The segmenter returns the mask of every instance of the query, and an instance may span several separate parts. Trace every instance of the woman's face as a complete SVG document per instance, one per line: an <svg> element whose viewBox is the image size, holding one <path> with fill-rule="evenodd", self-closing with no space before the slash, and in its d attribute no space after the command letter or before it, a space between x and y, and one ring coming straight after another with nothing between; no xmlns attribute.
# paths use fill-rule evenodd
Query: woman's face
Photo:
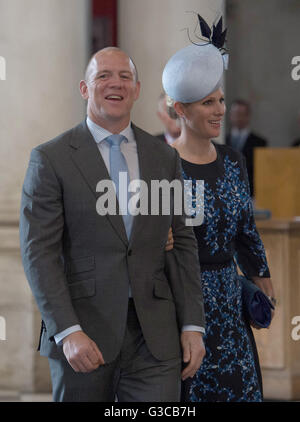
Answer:
<svg viewBox="0 0 300 422"><path fill-rule="evenodd" d="M187 128L191 130L201 137L207 139L215 138L219 136L221 129L221 121L224 115L226 109L223 90L220 88L215 91L203 99L199 101L189 104L175 103L175 107L176 111L183 119Z"/></svg>

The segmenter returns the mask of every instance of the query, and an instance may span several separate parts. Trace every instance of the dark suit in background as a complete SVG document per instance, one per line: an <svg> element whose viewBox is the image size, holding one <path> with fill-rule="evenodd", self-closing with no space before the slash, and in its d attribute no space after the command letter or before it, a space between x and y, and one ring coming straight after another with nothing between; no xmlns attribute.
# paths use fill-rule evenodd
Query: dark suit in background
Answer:
<svg viewBox="0 0 300 422"><path fill-rule="evenodd" d="M155 137L163 141L163 142L167 142L166 138L164 133L161 133L154 135Z"/></svg>
<svg viewBox="0 0 300 422"><path fill-rule="evenodd" d="M230 115L229 113L231 130L226 139L226 144L243 153L246 159L246 163L250 187L251 196L254 197L254 150L258 147L267 147L267 141L259 136L251 132L251 107L250 102L239 98L234 100L230 108Z"/></svg>
<svg viewBox="0 0 300 422"><path fill-rule="evenodd" d="M267 141L264 139L251 132L250 132L245 142L243 147L240 151L245 156L247 169L249 180L251 196L254 197L254 151L256 147L267 147ZM226 139L226 144L233 147L232 145L231 136L227 134Z"/></svg>

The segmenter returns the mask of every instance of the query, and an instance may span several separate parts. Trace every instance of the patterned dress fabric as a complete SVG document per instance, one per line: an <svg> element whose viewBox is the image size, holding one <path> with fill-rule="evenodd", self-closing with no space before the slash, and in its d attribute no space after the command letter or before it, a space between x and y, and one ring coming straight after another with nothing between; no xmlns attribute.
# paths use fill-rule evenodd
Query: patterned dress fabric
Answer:
<svg viewBox="0 0 300 422"><path fill-rule="evenodd" d="M183 384L183 401L200 402L262 402L262 390L260 368L253 334L243 315L240 284L237 277L237 263L247 278L255 276L270 277L263 245L255 226L245 161L241 154L226 146L215 144L218 158L212 163L200 165L182 160L183 176L185 180L191 180L193 188L192 192L194 216L203 210L203 200L197 200L196 180L204 180L204 219L202 225L193 227L198 244L206 318L206 333L204 337L206 355L200 368L194 377Z"/></svg>

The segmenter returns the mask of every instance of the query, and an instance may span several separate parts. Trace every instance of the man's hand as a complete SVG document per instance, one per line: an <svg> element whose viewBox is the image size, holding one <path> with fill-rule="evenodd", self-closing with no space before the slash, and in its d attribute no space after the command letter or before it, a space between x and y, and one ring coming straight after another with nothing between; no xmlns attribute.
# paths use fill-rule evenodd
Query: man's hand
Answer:
<svg viewBox="0 0 300 422"><path fill-rule="evenodd" d="M170 227L168 234L168 239L166 243L165 250L165 251L169 251L173 249L174 243L173 235L172 232L172 228Z"/></svg>
<svg viewBox="0 0 300 422"><path fill-rule="evenodd" d="M182 379L183 381L189 377L193 377L200 366L205 355L205 347L203 342L202 333L194 331L183 331L181 334L181 343L183 351L183 361L188 364L182 372Z"/></svg>
<svg viewBox="0 0 300 422"><path fill-rule="evenodd" d="M63 338L63 351L69 363L75 372L90 372L96 369L101 365L105 363L102 355L95 342L90 339L86 334L81 331L77 331Z"/></svg>

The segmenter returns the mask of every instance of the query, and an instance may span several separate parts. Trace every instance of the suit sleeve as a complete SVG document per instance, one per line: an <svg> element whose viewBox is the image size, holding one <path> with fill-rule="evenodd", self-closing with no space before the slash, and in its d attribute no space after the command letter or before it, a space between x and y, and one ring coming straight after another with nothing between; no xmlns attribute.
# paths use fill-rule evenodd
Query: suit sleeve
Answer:
<svg viewBox="0 0 300 422"><path fill-rule="evenodd" d="M245 158L243 156L241 165L242 175L246 188L244 195L244 210L242 223L236 241L236 251L235 258L240 268L246 277L250 279L253 277L270 277L270 274L268 266L263 243L257 230L254 215L249 186L246 164Z"/></svg>
<svg viewBox="0 0 300 422"><path fill-rule="evenodd" d="M165 252L166 258L166 271L173 294L176 306L179 326L181 328L186 325L193 325L205 328L205 320L203 299L198 252L197 242L195 238L193 228L185 224L186 215L184 213L184 208L183 204L184 199L182 195L182 214L173 216L172 228L174 241L174 247L170 252ZM183 185L181 166L181 162L177 151L174 149L176 156L176 162L175 179L179 179Z"/></svg>
<svg viewBox="0 0 300 422"><path fill-rule="evenodd" d="M49 160L44 152L34 149L32 152L23 187L22 194L20 217L20 246L24 270L46 326L48 337L53 341L53 336L69 327L79 323L72 305L65 275L62 253L62 242L64 226L63 191L60 183Z"/></svg>

